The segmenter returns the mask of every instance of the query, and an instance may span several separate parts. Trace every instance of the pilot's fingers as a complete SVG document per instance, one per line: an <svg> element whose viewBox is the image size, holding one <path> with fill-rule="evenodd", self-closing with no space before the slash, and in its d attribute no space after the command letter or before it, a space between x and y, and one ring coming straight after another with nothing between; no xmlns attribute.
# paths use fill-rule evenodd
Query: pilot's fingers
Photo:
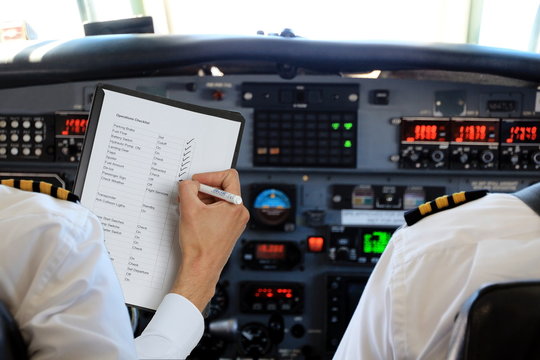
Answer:
<svg viewBox="0 0 540 360"><path fill-rule="evenodd" d="M178 200L180 204L180 208L190 207L196 206L197 203L201 203L201 199L198 197L199 191L199 182L192 180L185 180L178 183Z"/></svg>
<svg viewBox="0 0 540 360"><path fill-rule="evenodd" d="M204 184L222 189L233 194L240 195L241 191L239 175L236 169L228 169L228 170L213 172L202 173L193 175L192 179Z"/></svg>

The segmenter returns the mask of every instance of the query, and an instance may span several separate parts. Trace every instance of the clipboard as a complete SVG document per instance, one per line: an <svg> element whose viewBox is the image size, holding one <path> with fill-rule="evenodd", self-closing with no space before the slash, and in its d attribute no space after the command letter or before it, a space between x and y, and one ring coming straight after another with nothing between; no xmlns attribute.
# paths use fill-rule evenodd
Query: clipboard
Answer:
<svg viewBox="0 0 540 360"><path fill-rule="evenodd" d="M179 263L178 238L177 184L179 180L189 179L195 173L224 170L236 166L245 120L240 113L199 106L110 85L100 84L96 88L73 192L81 198L81 204L96 214L103 226L105 245L122 287L127 304L146 309L155 310L171 287L176 275Z"/></svg>

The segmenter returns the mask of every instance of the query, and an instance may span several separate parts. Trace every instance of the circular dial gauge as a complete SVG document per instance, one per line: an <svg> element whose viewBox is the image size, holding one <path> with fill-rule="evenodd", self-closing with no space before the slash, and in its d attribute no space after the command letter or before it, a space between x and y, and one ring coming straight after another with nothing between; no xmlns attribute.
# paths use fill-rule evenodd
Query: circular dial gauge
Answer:
<svg viewBox="0 0 540 360"><path fill-rule="evenodd" d="M240 346L244 354L251 356L258 357L266 355L269 351L271 347L272 343L270 337L268 329L264 325L257 323L249 323L242 328L240 332Z"/></svg>
<svg viewBox="0 0 540 360"><path fill-rule="evenodd" d="M266 189L259 193L255 199L254 204L255 215L262 224L273 226L279 225L286 221L290 214L291 210L291 201L286 193L277 189Z"/></svg>

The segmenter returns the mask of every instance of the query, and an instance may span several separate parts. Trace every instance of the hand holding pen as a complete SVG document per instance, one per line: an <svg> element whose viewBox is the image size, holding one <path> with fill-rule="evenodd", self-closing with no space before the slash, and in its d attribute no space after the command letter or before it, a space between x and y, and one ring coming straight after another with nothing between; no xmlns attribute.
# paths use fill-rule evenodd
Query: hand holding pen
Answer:
<svg viewBox="0 0 540 360"><path fill-rule="evenodd" d="M179 183L179 205L180 211L179 242L182 259L176 280L170 291L183 295L202 311L214 293L216 284L223 268L228 259L237 240L244 230L249 218L249 212L241 202L239 176L236 170L231 169L224 171L198 174L193 176L191 180L184 180ZM211 188L201 186L203 184Z"/></svg>

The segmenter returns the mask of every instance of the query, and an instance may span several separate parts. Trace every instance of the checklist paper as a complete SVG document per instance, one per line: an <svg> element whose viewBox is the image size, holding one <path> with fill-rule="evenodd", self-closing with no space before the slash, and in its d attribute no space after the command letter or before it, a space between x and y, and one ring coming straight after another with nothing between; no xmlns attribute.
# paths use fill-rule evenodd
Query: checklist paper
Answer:
<svg viewBox="0 0 540 360"><path fill-rule="evenodd" d="M96 214L103 226L105 245L123 289L126 303L143 308L156 309L165 294L169 291L178 269L179 260L178 245L178 218L177 181L191 178L196 173L228 169L234 166L238 152L244 119L237 113L196 106L107 85L101 85L97 88L89 119L89 123L75 185L75 193L81 197L81 204Z"/></svg>

